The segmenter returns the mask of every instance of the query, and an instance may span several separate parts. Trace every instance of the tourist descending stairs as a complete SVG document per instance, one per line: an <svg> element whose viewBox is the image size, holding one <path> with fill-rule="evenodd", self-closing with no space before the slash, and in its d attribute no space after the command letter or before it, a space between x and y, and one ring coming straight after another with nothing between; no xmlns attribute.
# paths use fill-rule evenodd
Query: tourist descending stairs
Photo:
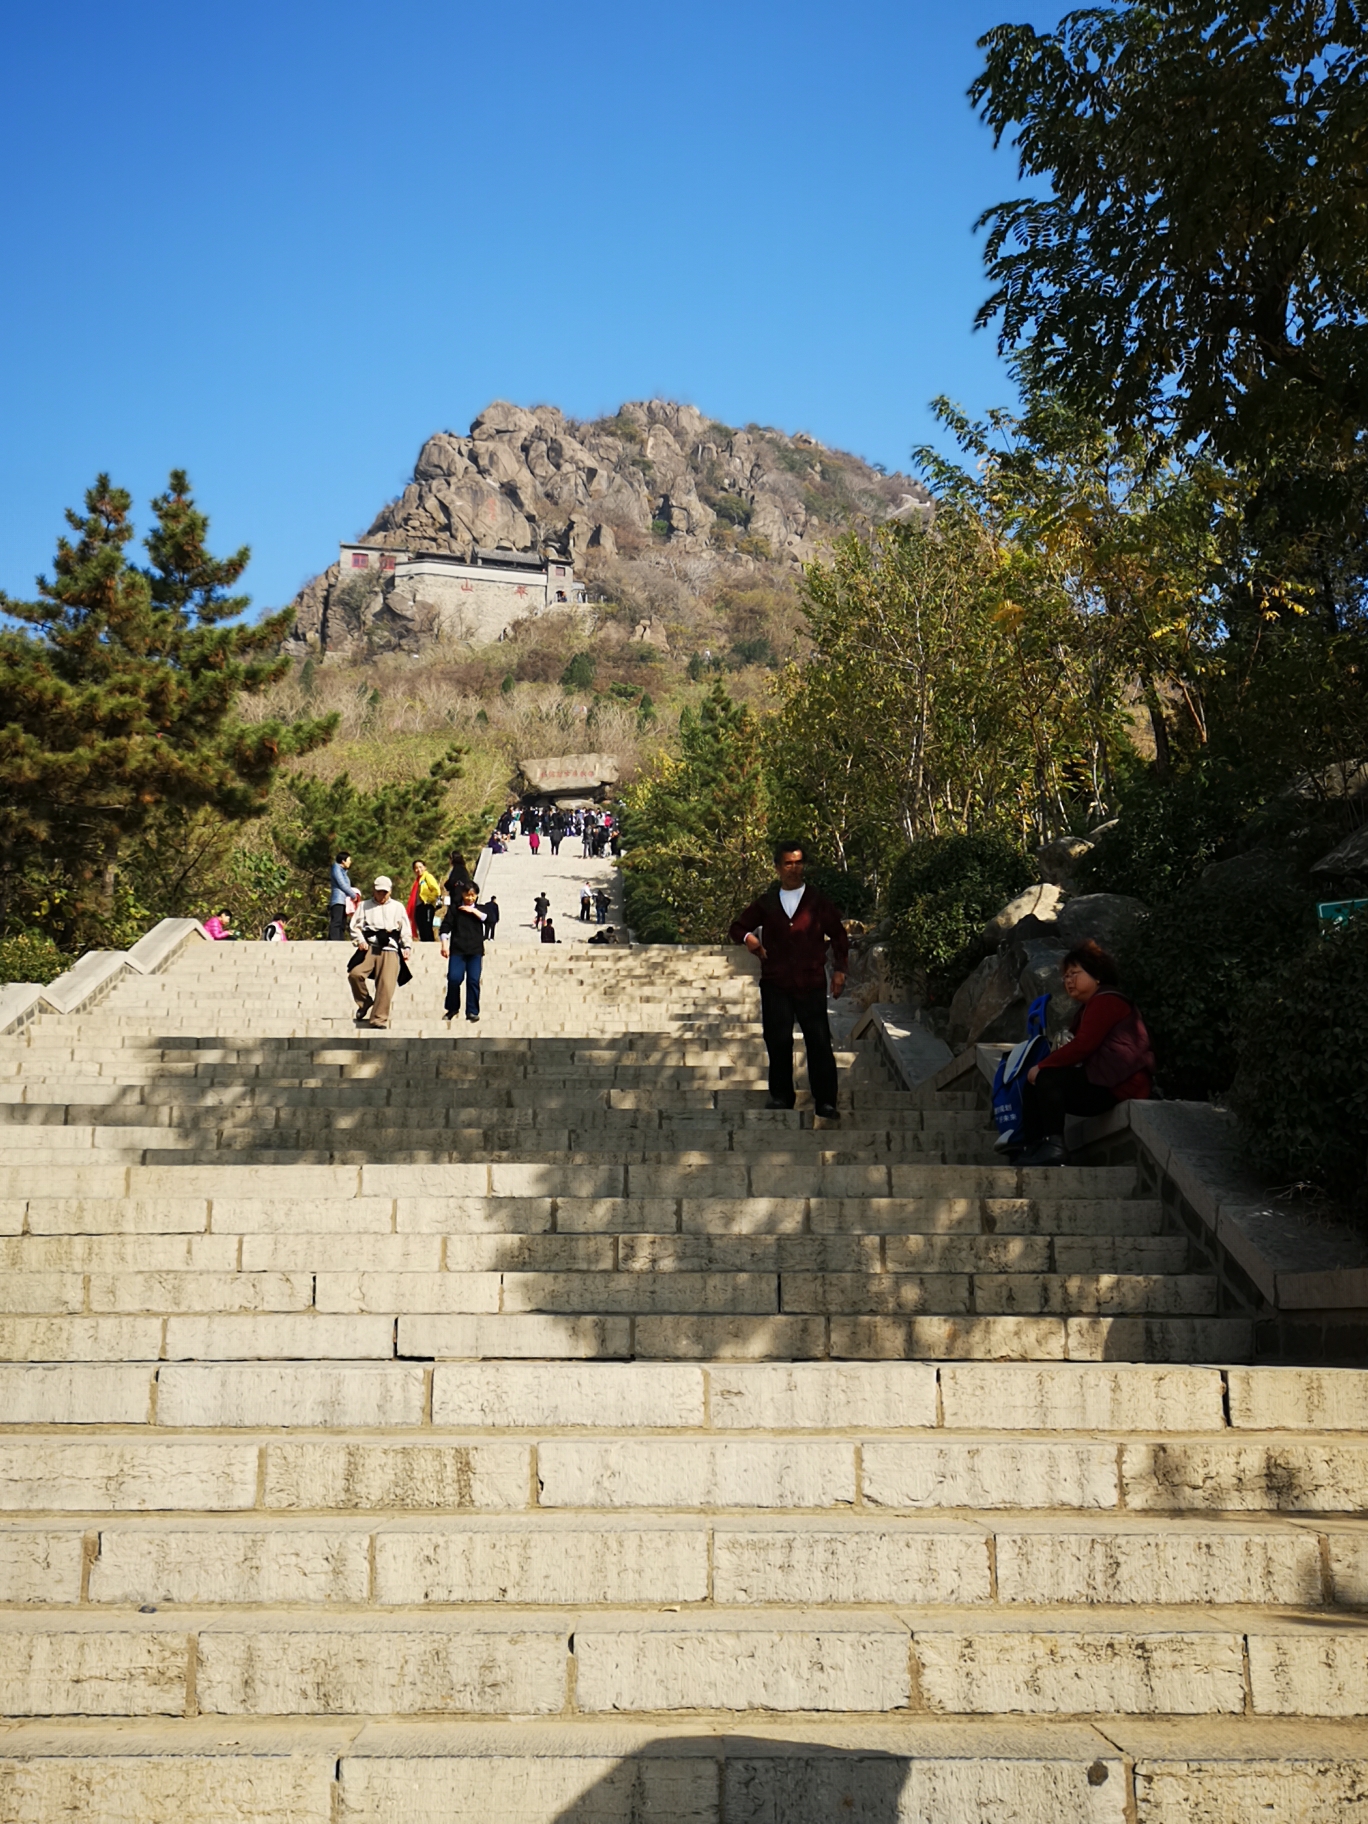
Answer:
<svg viewBox="0 0 1368 1824"><path fill-rule="evenodd" d="M451 1824L456 1820L925 1824L1219 1824L1340 1819L1368 1802L1367 1374L1252 1366L1249 1318L1217 1309L1218 1285L1125 1166L1025 1172L997 1163L984 1113L960 1103L917 1109L862 1045L841 1052L842 1124L764 1108L764 1058L750 967L735 951L512 948L491 958L478 1033L443 1028L441 959L422 946L388 1034L354 1031L340 945L198 946L82 1015L45 1015L0 1047L0 1823Z"/></svg>

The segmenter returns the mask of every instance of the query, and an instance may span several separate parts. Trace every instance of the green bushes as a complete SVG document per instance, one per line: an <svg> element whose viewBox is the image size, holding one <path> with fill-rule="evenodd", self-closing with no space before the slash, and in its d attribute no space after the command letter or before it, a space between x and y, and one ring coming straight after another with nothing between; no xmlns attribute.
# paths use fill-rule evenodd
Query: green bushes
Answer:
<svg viewBox="0 0 1368 1824"><path fill-rule="evenodd" d="M560 682L566 689L592 689L596 673L596 662L593 654L587 651L582 651L573 655L561 673Z"/></svg>
<svg viewBox="0 0 1368 1824"><path fill-rule="evenodd" d="M929 1000L945 1001L981 956L981 927L1006 903L1034 881L1034 870L1024 853L1007 839L992 834L934 837L913 844L896 863L891 874L888 899L892 920L888 943L888 956L897 976L910 987L924 985Z"/></svg>
<svg viewBox="0 0 1368 1824"><path fill-rule="evenodd" d="M0 984L20 982L47 984L71 966L73 958L64 955L50 937L36 931L26 931L0 940Z"/></svg>
<svg viewBox="0 0 1368 1824"><path fill-rule="evenodd" d="M1276 1182L1309 1182L1362 1211L1368 1201L1368 1072L1364 1066L1365 1037L1368 1033L1368 919L1361 916L1343 928L1313 942L1269 984L1251 992L1241 1026L1239 1068L1231 1096L1252 1161Z"/></svg>
<svg viewBox="0 0 1368 1824"><path fill-rule="evenodd" d="M1228 1089L1236 1072L1240 1025L1252 993L1304 950L1316 927L1310 894L1271 872L1237 890L1222 882L1200 880L1149 913L1119 957L1125 985L1142 1009L1155 1048L1158 1083L1169 1097L1201 1100Z"/></svg>

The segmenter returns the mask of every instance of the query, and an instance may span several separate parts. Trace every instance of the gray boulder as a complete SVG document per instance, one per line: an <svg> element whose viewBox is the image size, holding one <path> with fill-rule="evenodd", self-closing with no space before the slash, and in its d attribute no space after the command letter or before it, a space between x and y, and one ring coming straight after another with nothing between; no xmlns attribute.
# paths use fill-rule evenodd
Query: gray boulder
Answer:
<svg viewBox="0 0 1368 1824"><path fill-rule="evenodd" d="M957 1052L989 1035L989 1031L1019 999L1018 974L1009 953L1000 952L985 959L959 987L950 1005L948 1041L952 1049Z"/></svg>
<svg viewBox="0 0 1368 1824"><path fill-rule="evenodd" d="M1148 910L1142 901L1125 895L1091 894L1069 900L1061 908L1055 920L1058 937L1067 949L1089 938L1113 954L1134 931Z"/></svg>
<svg viewBox="0 0 1368 1824"><path fill-rule="evenodd" d="M1055 884L1047 882L1031 887L1008 903L984 927L983 940L991 948L995 948L1025 924L1035 935L1039 935L1054 922L1063 898L1061 889Z"/></svg>
<svg viewBox="0 0 1368 1824"><path fill-rule="evenodd" d="M1055 839L1035 852L1034 859L1043 882L1066 888L1072 884L1078 865L1091 853L1093 845L1088 839L1072 836L1065 836Z"/></svg>
<svg viewBox="0 0 1368 1824"><path fill-rule="evenodd" d="M1311 869L1312 875L1361 877L1368 876L1368 825L1351 834L1314 864Z"/></svg>

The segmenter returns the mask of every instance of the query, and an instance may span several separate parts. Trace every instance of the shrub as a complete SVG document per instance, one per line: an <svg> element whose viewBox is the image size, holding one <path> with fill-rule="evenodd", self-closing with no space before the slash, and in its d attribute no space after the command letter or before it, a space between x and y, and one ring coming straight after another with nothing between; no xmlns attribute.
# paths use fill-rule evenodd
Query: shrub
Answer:
<svg viewBox="0 0 1368 1824"><path fill-rule="evenodd" d="M1221 883L1199 881L1150 913L1120 953L1124 984L1140 1006L1155 1047L1157 1080L1168 1096L1201 1100L1228 1089L1235 1076L1238 1053L1237 1032L1252 992L1305 947L1316 926L1310 895L1272 874L1237 897Z"/></svg>
<svg viewBox="0 0 1368 1824"><path fill-rule="evenodd" d="M727 662L734 670L749 665L761 665L777 669L778 660L770 639L765 635L736 641L731 647Z"/></svg>
<svg viewBox="0 0 1368 1824"><path fill-rule="evenodd" d="M14 983L19 982L47 984L70 967L72 959L61 952L51 938L38 931L27 931L0 939L0 983Z"/></svg>
<svg viewBox="0 0 1368 1824"><path fill-rule="evenodd" d="M912 844L893 867L889 888L889 909L893 916L888 942L889 961L904 984L923 986L931 1001L947 1000L982 955L981 928L1002 906L1032 883L1035 874L1025 854L1006 838L989 834L927 838Z"/></svg>
<svg viewBox="0 0 1368 1824"><path fill-rule="evenodd" d="M1259 796L1247 778L1214 766L1195 768L1165 783L1145 775L1123 792L1117 827L1082 862L1077 873L1083 890L1132 895L1152 904L1169 899L1200 876L1202 870L1242 828Z"/></svg>
<svg viewBox="0 0 1368 1824"><path fill-rule="evenodd" d="M1368 1076L1363 1067L1363 1040L1368 1028L1368 919L1360 916L1344 927L1312 942L1268 983L1251 991L1238 1029L1239 1068L1231 1097L1251 1159L1275 1179L1310 1182L1364 1212L1368 1166Z"/></svg>
<svg viewBox="0 0 1368 1824"><path fill-rule="evenodd" d="M561 674L560 681L563 686L569 689L592 689L596 672L596 663L592 654L586 650L577 653L569 660Z"/></svg>
<svg viewBox="0 0 1368 1824"><path fill-rule="evenodd" d="M875 896L872 889L858 876L825 864L810 864L805 871L805 879L834 902L844 916L860 920L866 919L874 910Z"/></svg>

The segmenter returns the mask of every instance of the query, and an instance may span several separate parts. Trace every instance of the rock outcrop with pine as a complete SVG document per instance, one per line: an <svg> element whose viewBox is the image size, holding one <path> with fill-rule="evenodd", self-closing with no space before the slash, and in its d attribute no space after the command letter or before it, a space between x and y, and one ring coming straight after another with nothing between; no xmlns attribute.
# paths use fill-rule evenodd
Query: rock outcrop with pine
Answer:
<svg viewBox="0 0 1368 1824"><path fill-rule="evenodd" d="M885 474L852 455L826 448L811 437L751 425L739 430L707 419L692 406L656 400L625 404L613 417L578 423L551 406L528 409L497 401L476 418L467 437L440 431L425 442L407 488L378 514L361 538L376 545L468 556L476 549L541 553L573 559L581 575L615 597L639 600L648 615L672 589L708 593L733 582L745 587L789 573L816 554L822 541L854 521L918 515L930 501L926 489L903 474ZM363 592L333 564L296 597L295 640L300 649L341 651L353 648L364 631L370 649L383 648L385 618L351 597Z"/></svg>

